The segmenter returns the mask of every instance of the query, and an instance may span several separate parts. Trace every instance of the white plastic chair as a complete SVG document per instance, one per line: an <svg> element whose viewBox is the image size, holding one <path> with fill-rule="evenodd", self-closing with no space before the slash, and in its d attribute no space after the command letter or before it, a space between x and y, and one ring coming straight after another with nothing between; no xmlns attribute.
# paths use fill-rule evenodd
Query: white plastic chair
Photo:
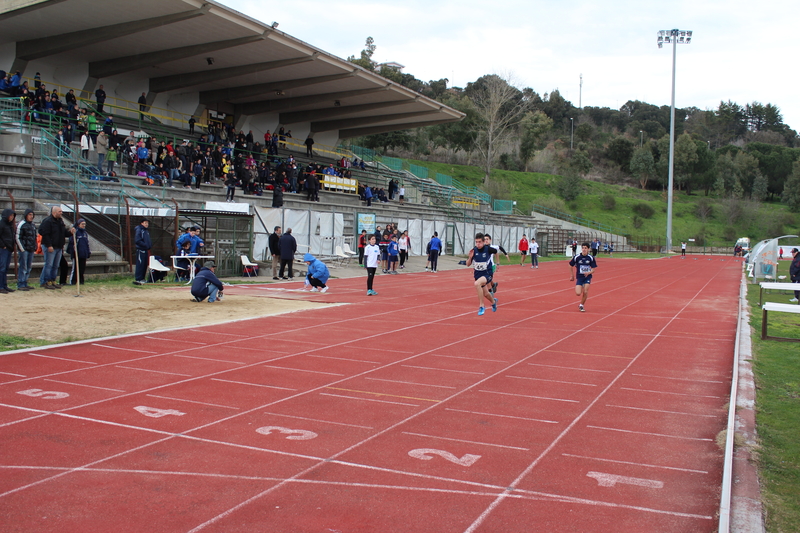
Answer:
<svg viewBox="0 0 800 533"><path fill-rule="evenodd" d="M240 257L243 267L244 271L248 277L252 277L247 267L255 267L256 276L258 276L258 265L250 261L246 255L241 255Z"/></svg>
<svg viewBox="0 0 800 533"><path fill-rule="evenodd" d="M343 242L343 249L344 253L353 256L359 255L357 253L352 250L347 242Z"/></svg>
<svg viewBox="0 0 800 533"><path fill-rule="evenodd" d="M345 254L340 245L336 245L335 250L335 255L338 259L338 263L341 265L345 265L349 264L350 258L351 260L352 255Z"/></svg>
<svg viewBox="0 0 800 533"><path fill-rule="evenodd" d="M155 256L151 255L149 259L148 272L150 277L151 283L154 283L154 278L152 272L155 271L166 272L170 272L170 268L165 266L155 259Z"/></svg>

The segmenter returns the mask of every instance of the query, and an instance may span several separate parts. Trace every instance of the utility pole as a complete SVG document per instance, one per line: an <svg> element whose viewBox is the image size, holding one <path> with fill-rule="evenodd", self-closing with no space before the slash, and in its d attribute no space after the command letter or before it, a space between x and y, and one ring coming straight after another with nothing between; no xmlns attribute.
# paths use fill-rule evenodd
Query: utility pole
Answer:
<svg viewBox="0 0 800 533"><path fill-rule="evenodd" d="M579 94L579 108L582 109L582 72L580 75Z"/></svg>

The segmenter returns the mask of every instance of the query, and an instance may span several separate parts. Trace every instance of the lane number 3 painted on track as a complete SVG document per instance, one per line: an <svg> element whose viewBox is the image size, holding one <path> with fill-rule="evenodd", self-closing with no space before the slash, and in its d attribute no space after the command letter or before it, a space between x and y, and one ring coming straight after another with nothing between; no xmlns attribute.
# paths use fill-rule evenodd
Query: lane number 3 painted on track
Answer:
<svg viewBox="0 0 800 533"><path fill-rule="evenodd" d="M312 431L286 428L278 426L267 426L256 429L256 432L263 435L269 435L275 433L289 435L285 438L288 440L310 440L316 438L318 435Z"/></svg>
<svg viewBox="0 0 800 533"><path fill-rule="evenodd" d="M133 409L148 417L155 418L159 418L170 415L179 416L185 415L185 413L172 409L167 409L167 410L155 408L144 406L138 406Z"/></svg>
<svg viewBox="0 0 800 533"><path fill-rule="evenodd" d="M47 391L40 389L27 389L29 390L18 391L17 394L25 395L31 397L38 397L44 399L61 399L69 397L69 394L65 392Z"/></svg>
<svg viewBox="0 0 800 533"><path fill-rule="evenodd" d="M446 451L435 449L429 449L415 449L408 452L408 456L422 460L429 460L433 459L432 455L437 455L453 463L466 467L473 465L481 457L480 455L466 454L459 458L451 453Z"/></svg>

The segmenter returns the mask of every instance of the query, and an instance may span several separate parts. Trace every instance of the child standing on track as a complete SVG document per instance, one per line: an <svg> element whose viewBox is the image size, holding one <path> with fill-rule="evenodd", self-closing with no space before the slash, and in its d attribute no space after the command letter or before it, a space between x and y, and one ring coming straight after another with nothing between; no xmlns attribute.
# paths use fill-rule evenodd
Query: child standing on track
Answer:
<svg viewBox="0 0 800 533"><path fill-rule="evenodd" d="M390 274L397 274L397 265L398 261L399 249L397 235L392 234L390 238L387 248L388 260L388 270Z"/></svg>
<svg viewBox="0 0 800 533"><path fill-rule="evenodd" d="M484 299L488 301L492 307L494 313L497 309L497 299L492 296L489 291L489 287L492 281L492 256L494 252L485 242L485 236L481 233L477 233L475 239L475 247L470 251L467 262L467 266L473 266L474 272L474 285L477 292L479 303L478 315L481 316L485 313Z"/></svg>
<svg viewBox="0 0 800 533"><path fill-rule="evenodd" d="M521 259L520 266L524 265L526 257L529 247L529 243L526 235L524 233L518 245L518 248L521 254Z"/></svg>
<svg viewBox="0 0 800 533"><path fill-rule="evenodd" d="M378 267L381 250L376 244L376 238L374 234L369 236L369 244L364 249L364 264L365 264L368 276L367 281L367 296L377 295L378 293L373 290L373 282L376 271Z"/></svg>
<svg viewBox="0 0 800 533"><path fill-rule="evenodd" d="M575 291L576 295L582 298L579 306L579 312L585 312L584 308L588 295L589 286L591 282L593 271L597 266L595 258L589 254L589 243L583 243L581 247L581 253L575 256L569 263L571 276L570 281L576 280ZM577 277L573 269L574 266L577 271Z"/></svg>
<svg viewBox="0 0 800 533"><path fill-rule="evenodd" d="M530 242L529 247L531 259L531 268L534 268L538 269L538 259L539 245L533 237Z"/></svg>

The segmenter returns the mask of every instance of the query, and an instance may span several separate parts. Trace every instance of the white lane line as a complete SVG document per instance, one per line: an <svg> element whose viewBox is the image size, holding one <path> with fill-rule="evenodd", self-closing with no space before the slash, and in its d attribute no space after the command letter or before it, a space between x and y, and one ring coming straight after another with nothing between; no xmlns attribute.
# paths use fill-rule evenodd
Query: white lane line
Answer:
<svg viewBox="0 0 800 533"><path fill-rule="evenodd" d="M708 383L715 383L720 384L725 382L714 380L705 380L685 378L681 378L660 376L650 375L644 374L632 373L631 375L637 376L654 378L661 379L676 380L693 382Z"/></svg>
<svg viewBox="0 0 800 533"><path fill-rule="evenodd" d="M714 439L707 438L690 437L655 433L621 429L619 428L615 428L587 425L586 427L588 428L627 433L647 435L660 437L671 438L675 438L684 440L707 441L711 441Z"/></svg>
<svg viewBox="0 0 800 533"><path fill-rule="evenodd" d="M303 372L319 374L327 375L342 376L346 376L343 374L335 373L309 370L285 367L270 365L263 365L264 367L277 369Z"/></svg>
<svg viewBox="0 0 800 533"><path fill-rule="evenodd" d="M326 393L320 393L320 395L334 397L350 399L364 401L368 401L382 403L401 405L419 407L419 405L401 402L397 402L382 400L363 398L341 395Z"/></svg>
<svg viewBox="0 0 800 533"><path fill-rule="evenodd" d="M27 376L19 374L12 373L6 372L0 372L0 374L13 376L18 377L27 377Z"/></svg>
<svg viewBox="0 0 800 533"><path fill-rule="evenodd" d="M449 358L462 359L474 361L495 362L508 364L508 361L495 360L489 359L474 358L470 357L454 356L438 354L429 354L435 357Z"/></svg>
<svg viewBox="0 0 800 533"><path fill-rule="evenodd" d="M624 387L620 387L621 390L626 390L640 392L646 392L658 394L665 394L685 396L691 397L702 398L707 398L720 399L721 397L713 395L702 395L682 393L663 391L652 390L633 388Z"/></svg>
<svg viewBox="0 0 800 533"><path fill-rule="evenodd" d="M427 367L410 365L399 365L404 367L420 369L433 370L451 372L468 374L477 375L483 375L486 373L478 372L464 371L444 369L431 367Z"/></svg>
<svg viewBox="0 0 800 533"><path fill-rule="evenodd" d="M528 448L524 448L498 444L475 441L451 438L444 437L432 435L409 432L401 432L404 434L423 437L443 440L459 442L464 443L481 445L495 447L518 450L524 451L528 451Z"/></svg>
<svg viewBox="0 0 800 533"><path fill-rule="evenodd" d="M565 399L546 397L530 395L526 395L496 391L484 390L480 390L477 392L505 395L519 397L534 399L538 399L558 401L565 402L576 403L580 403L576 400Z"/></svg>
<svg viewBox="0 0 800 533"><path fill-rule="evenodd" d="M651 468L680 471L693 473L708 474L707 471L692 469L649 464L625 461L594 457L564 453L562 453L562 456L578 458L597 461L639 466Z"/></svg>
<svg viewBox="0 0 800 533"><path fill-rule="evenodd" d="M638 407L617 405L611 404L606 404L607 407L613 407L626 409L647 411L654 412L658 412L670 414L676 414L683 415L704 417L713 418L718 418L717 415L702 414L694 413L671 411L667 410L651 409Z"/></svg>
<svg viewBox="0 0 800 533"><path fill-rule="evenodd" d="M195 329L190 329L187 331L190 331L200 333L207 335L215 335L213 336L222 335L231 336L243 338L247 338L250 336L246 335L234 334L218 332L214 331L206 331Z"/></svg>
<svg viewBox="0 0 800 533"><path fill-rule="evenodd" d="M605 370L590 369L586 368L572 367L561 366L536 363L526 363L529 365L534 366L538 366L554 368L563 369L582 371L592 372L607 373L612 373L611 371Z"/></svg>
<svg viewBox="0 0 800 533"><path fill-rule="evenodd" d="M119 347L111 346L106 345L97 343L93 343L91 345L105 348L126 351L130 351L151 354L155 355L159 352L154 352L150 351Z"/></svg>
<svg viewBox="0 0 800 533"><path fill-rule="evenodd" d="M380 362L362 360L346 358L337 357L329 356L313 355L309 354L306 356L310 357L328 359L340 360L356 362L374 364L384 364Z"/></svg>
<svg viewBox="0 0 800 533"><path fill-rule="evenodd" d="M156 398L185 402L203 405L223 408L236 410L240 410L240 408L222 405L209 403L190 400L178 398L148 394L145 396Z"/></svg>
<svg viewBox="0 0 800 533"><path fill-rule="evenodd" d="M221 382L239 384L267 388L282 390L293 391L299 390L298 389L282 387L253 383L222 379L218 378L211 378L212 381L217 381Z"/></svg>
<svg viewBox="0 0 800 533"><path fill-rule="evenodd" d="M594 387L598 386L595 384L590 384L584 383L554 380L539 378L532 377L512 376L505 376L509 378L541 381L566 384Z"/></svg>
<svg viewBox="0 0 800 533"><path fill-rule="evenodd" d="M176 373L161 371L132 367L117 365L114 367L118 368L134 370L143 371L147 372L178 376L187 377L193 377L187 374Z"/></svg>
<svg viewBox="0 0 800 533"><path fill-rule="evenodd" d="M439 388L456 389L456 387L439 385L427 384L412 382L375 378L368 377L364 379L371 380L380 381L393 383L404 384L433 387Z"/></svg>
<svg viewBox="0 0 800 533"><path fill-rule="evenodd" d="M559 422L555 421L547 420L507 415L492 413L477 412L465 410L450 408L446 408L445 410L479 415L499 417L515 419L531 421L546 423L556 424Z"/></svg>
<svg viewBox="0 0 800 533"><path fill-rule="evenodd" d="M60 360L74 362L78 363L94 365L99 364L95 362L84 361L60 357L50 356L40 354L32 353L28 354L32 356L46 358Z"/></svg>
<svg viewBox="0 0 800 533"><path fill-rule="evenodd" d="M181 343L181 344L185 343L203 345L201 346L206 346L209 344L200 342L184 340L185 339L166 339L157 337L149 336L144 336L144 338L168 342Z"/></svg>
<svg viewBox="0 0 800 533"><path fill-rule="evenodd" d="M65 384L84 387L96 389L122 393L127 392L123 390L108 388L89 385L64 381L45 378L44 381L54 382L56 383Z"/></svg>
<svg viewBox="0 0 800 533"><path fill-rule="evenodd" d="M248 363L233 361L202 357L183 355L173 355L173 357L183 358L187 358L201 360L211 361L216 362L220 362L232 364L244 365Z"/></svg>
<svg viewBox="0 0 800 533"><path fill-rule="evenodd" d="M374 429L373 427L351 424L324 420L304 417L294 415L290 415L277 413L266 412L263 414L274 416L278 416L290 418L324 423L364 429Z"/></svg>

